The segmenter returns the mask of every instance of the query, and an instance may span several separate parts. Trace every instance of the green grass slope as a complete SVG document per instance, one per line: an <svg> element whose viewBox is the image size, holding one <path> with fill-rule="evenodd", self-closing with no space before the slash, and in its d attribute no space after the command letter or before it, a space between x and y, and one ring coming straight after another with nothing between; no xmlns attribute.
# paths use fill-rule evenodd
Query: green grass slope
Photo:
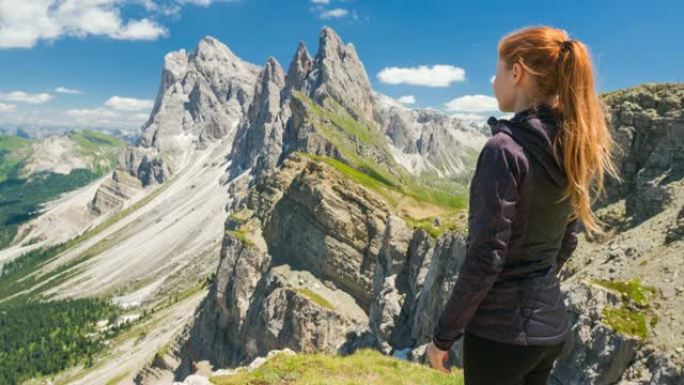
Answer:
<svg viewBox="0 0 684 385"><path fill-rule="evenodd" d="M323 353L290 355L286 354L277 354L270 358L262 365L251 372L240 370L236 374L228 376L214 376L209 379L213 384L220 385L329 385L460 385L464 383L462 371L456 368L452 368L452 372L448 374L437 371L427 366L384 355L374 349L361 349L351 355L343 356Z"/></svg>

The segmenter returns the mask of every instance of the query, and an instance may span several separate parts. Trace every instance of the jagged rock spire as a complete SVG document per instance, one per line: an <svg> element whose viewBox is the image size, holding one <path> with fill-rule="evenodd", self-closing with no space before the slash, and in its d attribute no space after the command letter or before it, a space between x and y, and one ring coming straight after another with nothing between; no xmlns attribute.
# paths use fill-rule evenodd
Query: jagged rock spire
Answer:
<svg viewBox="0 0 684 385"><path fill-rule="evenodd" d="M363 65L359 59L353 44L349 43L345 46L337 33L331 28L326 26L322 29L319 39L319 47L314 62L312 71L306 81L305 89L310 90L310 96L321 104L326 97L331 97L343 106L354 116L358 118L364 118L369 121L373 121L373 106L370 82Z"/></svg>
<svg viewBox="0 0 684 385"><path fill-rule="evenodd" d="M258 76L254 91L254 97L248 113L248 119L253 122L264 121L271 121L280 109L280 92L285 85L285 75L282 68L275 58L269 57L264 67Z"/></svg>
<svg viewBox="0 0 684 385"><path fill-rule="evenodd" d="M300 41L294 56L290 64L287 75L286 83L283 92L283 99L293 91L291 90L302 90L305 81L312 69L313 65L313 60L309 52L304 43L305 42Z"/></svg>
<svg viewBox="0 0 684 385"><path fill-rule="evenodd" d="M286 111L281 110L281 96L286 83L284 71L275 58L269 57L265 65L257 78L254 90L254 96L247 114L247 118L240 126L234 142L231 157L232 161L230 174L231 178L240 174L244 169L252 168L253 174L257 175L266 170L270 170L276 165L282 149L282 134L286 119Z"/></svg>

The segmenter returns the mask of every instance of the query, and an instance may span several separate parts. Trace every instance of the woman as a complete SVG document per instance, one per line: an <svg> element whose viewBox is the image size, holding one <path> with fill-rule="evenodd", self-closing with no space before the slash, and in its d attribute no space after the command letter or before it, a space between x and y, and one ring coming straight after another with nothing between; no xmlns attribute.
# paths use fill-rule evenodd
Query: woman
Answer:
<svg viewBox="0 0 684 385"><path fill-rule="evenodd" d="M427 352L432 368L449 372L444 366L452 344L463 335L463 366L466 385L546 384L551 370L568 334L569 328L557 273L576 248L579 221L588 233L603 233L602 222L592 214L591 205L604 190L605 172L620 180L610 156L614 143L607 128L603 110L594 87L593 71L588 49L581 41L571 39L564 30L541 26L515 31L501 39L498 48L498 60L493 89L501 111L515 113L511 120L488 118L492 133L480 154L470 189L469 233L466 243L467 252L449 300L439 318ZM596 197L592 200L589 186L596 181Z"/></svg>

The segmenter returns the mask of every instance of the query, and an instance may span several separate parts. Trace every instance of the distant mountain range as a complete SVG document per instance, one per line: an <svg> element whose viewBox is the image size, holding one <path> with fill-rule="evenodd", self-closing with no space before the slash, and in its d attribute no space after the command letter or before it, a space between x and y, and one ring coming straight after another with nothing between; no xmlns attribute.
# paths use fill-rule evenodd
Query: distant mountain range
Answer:
<svg viewBox="0 0 684 385"><path fill-rule="evenodd" d="M83 186L108 173L115 167L118 151L125 146L125 142L118 138L95 131L83 130L70 132L60 135L56 135L43 139L30 139L20 136L6 134L0 135L0 223L3 227L0 231L0 247L5 247L16 235L17 227L38 214L42 204L56 198L60 194Z"/></svg>

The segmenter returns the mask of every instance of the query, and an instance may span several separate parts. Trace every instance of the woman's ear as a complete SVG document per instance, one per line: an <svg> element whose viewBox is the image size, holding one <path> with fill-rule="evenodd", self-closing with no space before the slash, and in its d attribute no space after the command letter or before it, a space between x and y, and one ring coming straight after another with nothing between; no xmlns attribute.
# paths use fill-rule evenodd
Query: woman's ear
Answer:
<svg viewBox="0 0 684 385"><path fill-rule="evenodd" d="M524 70L522 66L517 62L516 61L513 65L512 71L513 75L513 81L514 85L519 85L522 80L524 74Z"/></svg>

